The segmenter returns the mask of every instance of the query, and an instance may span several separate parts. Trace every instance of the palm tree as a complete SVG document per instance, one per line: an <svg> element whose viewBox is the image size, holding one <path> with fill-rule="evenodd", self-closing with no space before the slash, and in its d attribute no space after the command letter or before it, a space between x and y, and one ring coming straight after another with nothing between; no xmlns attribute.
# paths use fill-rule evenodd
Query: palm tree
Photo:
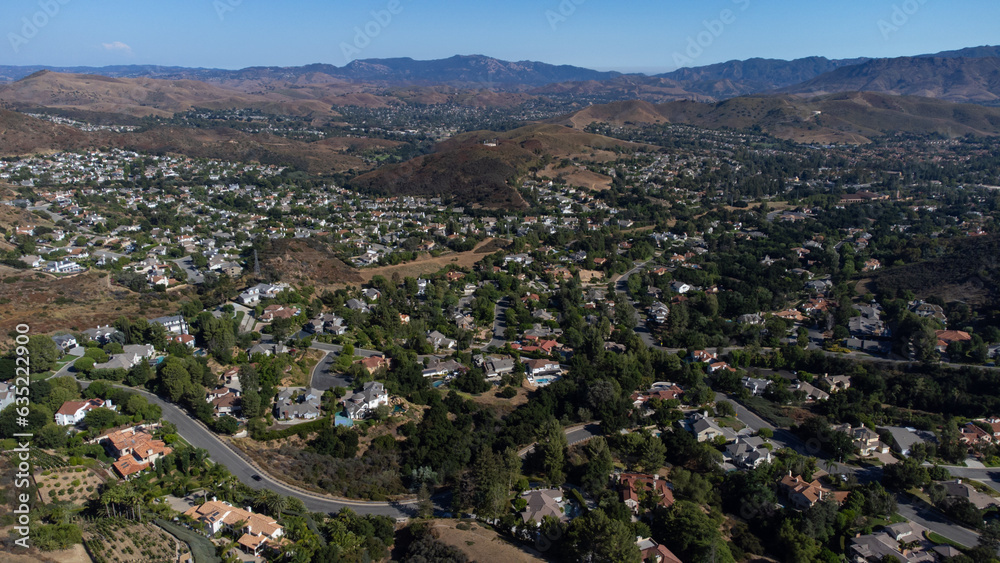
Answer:
<svg viewBox="0 0 1000 563"><path fill-rule="evenodd" d="M270 514L275 518L279 518L284 510L287 508L288 504L287 498L285 496L272 492L266 500L266 506Z"/></svg>

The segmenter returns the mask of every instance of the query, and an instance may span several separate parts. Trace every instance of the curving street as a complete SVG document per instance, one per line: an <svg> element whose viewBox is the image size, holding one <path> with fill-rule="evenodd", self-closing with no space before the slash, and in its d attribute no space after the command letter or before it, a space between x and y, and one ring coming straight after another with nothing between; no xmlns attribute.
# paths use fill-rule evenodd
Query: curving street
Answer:
<svg viewBox="0 0 1000 563"><path fill-rule="evenodd" d="M225 443L199 421L192 418L178 406L150 392L129 387L117 386L142 395L151 403L158 405L162 411L162 418L176 425L180 435L193 446L207 450L212 461L222 464L243 483L255 489L265 488L286 496L293 496L302 500L310 511L333 513L346 507L360 514L371 514L384 515L396 518L412 516L416 514L416 500L397 502L368 502L328 497L293 487L271 477L265 468L259 468L234 448ZM85 389L90 381L79 381ZM261 481L253 479L254 474L261 476Z"/></svg>

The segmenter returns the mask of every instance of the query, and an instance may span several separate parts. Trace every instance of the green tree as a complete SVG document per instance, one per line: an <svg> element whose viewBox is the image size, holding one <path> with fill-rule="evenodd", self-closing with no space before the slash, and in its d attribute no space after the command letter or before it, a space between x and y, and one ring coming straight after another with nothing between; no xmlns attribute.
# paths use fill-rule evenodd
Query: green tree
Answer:
<svg viewBox="0 0 1000 563"><path fill-rule="evenodd" d="M563 428L556 419L552 418L543 424L541 429L536 447L539 452L542 467L548 482L552 485L561 485L565 480L564 466L565 462L565 454L568 444Z"/></svg>
<svg viewBox="0 0 1000 563"><path fill-rule="evenodd" d="M575 561L583 561L617 563L637 563L641 561L641 553L636 543L632 527L624 522L609 518L602 509L598 508L570 522L567 537L571 559Z"/></svg>
<svg viewBox="0 0 1000 563"><path fill-rule="evenodd" d="M60 351L58 347L50 337L39 335L34 335L29 337L26 347L28 352L27 356L30 358L30 368L32 373L38 373L47 371L53 369L60 356Z"/></svg>

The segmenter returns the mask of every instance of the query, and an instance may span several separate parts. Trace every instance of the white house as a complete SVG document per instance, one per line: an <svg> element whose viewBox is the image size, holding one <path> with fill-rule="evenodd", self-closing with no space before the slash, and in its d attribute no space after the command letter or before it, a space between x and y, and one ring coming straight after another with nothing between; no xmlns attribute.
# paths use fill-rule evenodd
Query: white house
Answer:
<svg viewBox="0 0 1000 563"><path fill-rule="evenodd" d="M362 390L345 399L345 409L348 416L354 420L360 420L365 418L376 408L380 405L389 405L389 399L388 394L385 390L381 382L372 381L365 383Z"/></svg>
<svg viewBox="0 0 1000 563"><path fill-rule="evenodd" d="M70 426L75 425L82 421L88 411L98 408L105 408L115 410L110 400L95 399L79 401L66 401L60 408L55 415L55 423L61 426Z"/></svg>

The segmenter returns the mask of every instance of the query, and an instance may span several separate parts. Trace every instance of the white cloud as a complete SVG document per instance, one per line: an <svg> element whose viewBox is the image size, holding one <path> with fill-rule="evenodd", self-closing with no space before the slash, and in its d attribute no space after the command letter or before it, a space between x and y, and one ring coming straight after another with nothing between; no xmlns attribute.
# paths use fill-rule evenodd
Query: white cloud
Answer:
<svg viewBox="0 0 1000 563"><path fill-rule="evenodd" d="M132 54L132 48L128 45L120 41L116 41L111 43L103 43L102 45L105 50L110 51L119 51L128 54Z"/></svg>

